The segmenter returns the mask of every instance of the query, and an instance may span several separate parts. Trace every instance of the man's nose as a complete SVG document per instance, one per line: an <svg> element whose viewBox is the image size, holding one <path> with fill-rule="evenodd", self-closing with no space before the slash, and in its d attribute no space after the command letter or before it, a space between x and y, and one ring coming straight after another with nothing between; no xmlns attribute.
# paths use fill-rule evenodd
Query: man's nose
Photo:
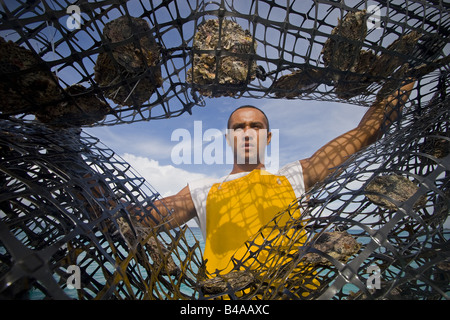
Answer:
<svg viewBox="0 0 450 320"><path fill-rule="evenodd" d="M249 126L246 126L244 129L244 138L249 139L247 138L253 139L255 137L256 131L257 130L255 130Z"/></svg>

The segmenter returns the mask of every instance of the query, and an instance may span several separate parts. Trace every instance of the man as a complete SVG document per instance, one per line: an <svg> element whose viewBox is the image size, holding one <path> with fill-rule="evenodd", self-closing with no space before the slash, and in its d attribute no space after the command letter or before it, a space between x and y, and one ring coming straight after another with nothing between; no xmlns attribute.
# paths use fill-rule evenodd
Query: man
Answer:
<svg viewBox="0 0 450 320"><path fill-rule="evenodd" d="M327 143L310 157L286 165L274 175L264 171L264 149L270 142L269 122L265 114L254 106L245 106L237 109L229 116L227 141L233 149L234 163L230 174L218 180L205 180L190 183L177 194L163 199L154 203L160 214L155 214L155 210L147 210L139 216L136 211L137 219L149 227L164 223L170 228L180 226L193 218L197 218L205 240L204 258L207 262L206 267L209 273L231 270L230 259L238 251L245 251L244 243L255 234L277 214L287 208L290 203L300 197L317 183L321 182L351 155L374 142L381 136L381 129L390 125L398 116L396 110L401 110L401 106L407 99L413 87L414 83L408 83L395 94L382 101L376 101L368 110L357 127ZM395 108L399 103L400 107Z"/></svg>

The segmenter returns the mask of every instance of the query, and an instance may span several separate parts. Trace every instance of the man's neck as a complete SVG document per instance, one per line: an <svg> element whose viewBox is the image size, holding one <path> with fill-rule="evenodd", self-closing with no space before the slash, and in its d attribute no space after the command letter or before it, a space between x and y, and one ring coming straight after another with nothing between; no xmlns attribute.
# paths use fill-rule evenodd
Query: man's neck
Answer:
<svg viewBox="0 0 450 320"><path fill-rule="evenodd" d="M253 164L238 164L234 163L233 168L230 174L234 174L244 172L250 172L256 169L262 169L265 167L263 163Z"/></svg>

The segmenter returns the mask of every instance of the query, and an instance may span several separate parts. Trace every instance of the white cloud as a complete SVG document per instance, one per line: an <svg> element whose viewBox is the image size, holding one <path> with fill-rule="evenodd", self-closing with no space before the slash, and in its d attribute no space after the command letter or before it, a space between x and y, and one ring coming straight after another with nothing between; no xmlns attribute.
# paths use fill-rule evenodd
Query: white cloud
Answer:
<svg viewBox="0 0 450 320"><path fill-rule="evenodd" d="M164 197L166 197L177 193L186 186L189 181L192 181L208 177L204 174L191 172L169 165L162 165L157 161L146 157L133 155L134 154L126 153L121 157L130 164L135 170L140 175L159 193Z"/></svg>

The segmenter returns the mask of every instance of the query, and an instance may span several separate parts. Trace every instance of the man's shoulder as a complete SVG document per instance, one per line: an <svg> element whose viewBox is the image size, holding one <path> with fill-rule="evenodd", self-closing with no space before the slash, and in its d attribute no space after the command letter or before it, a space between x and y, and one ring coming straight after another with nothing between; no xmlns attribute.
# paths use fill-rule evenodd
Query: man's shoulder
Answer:
<svg viewBox="0 0 450 320"><path fill-rule="evenodd" d="M299 160L287 164L278 170L278 175L285 176L291 184L291 185L298 199L301 196L305 193L305 186L302 166Z"/></svg>
<svg viewBox="0 0 450 320"><path fill-rule="evenodd" d="M207 193L212 186L217 183L222 183L225 181L230 181L244 176L248 174L248 172L241 172L243 173L232 174L228 174L228 175L217 178L215 177L211 177L195 180L188 183L188 186L192 195L192 193L201 192L205 192Z"/></svg>
<svg viewBox="0 0 450 320"><path fill-rule="evenodd" d="M302 167L300 161L296 160L285 165L281 168L278 170L277 174L285 176L290 175L302 174L303 172Z"/></svg>
<svg viewBox="0 0 450 320"><path fill-rule="evenodd" d="M204 178L191 181L188 184L189 188L191 191L192 192L193 190L200 189L209 188L220 180L220 178L212 177L206 177L208 178Z"/></svg>

